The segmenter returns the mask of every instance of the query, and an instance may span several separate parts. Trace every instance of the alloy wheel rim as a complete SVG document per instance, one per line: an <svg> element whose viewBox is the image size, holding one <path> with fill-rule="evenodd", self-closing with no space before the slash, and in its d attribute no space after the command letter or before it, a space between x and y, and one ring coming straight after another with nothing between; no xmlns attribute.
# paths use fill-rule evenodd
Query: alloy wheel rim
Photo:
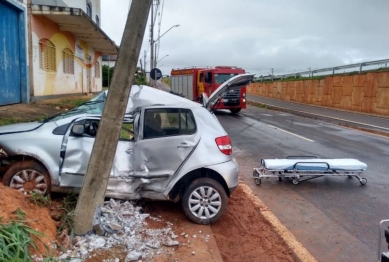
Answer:
<svg viewBox="0 0 389 262"><path fill-rule="evenodd" d="M207 186L197 187L189 196L189 201L188 205L191 212L195 217L202 219L208 219L212 218L218 214L221 208L222 204L222 200L220 195L214 188Z"/></svg>
<svg viewBox="0 0 389 262"><path fill-rule="evenodd" d="M16 173L12 178L10 182L10 187L18 190L24 192L22 193L30 195L33 192L44 194L47 192L47 186L48 188L47 182L44 176L39 172L35 170L27 169L26 169Z"/></svg>

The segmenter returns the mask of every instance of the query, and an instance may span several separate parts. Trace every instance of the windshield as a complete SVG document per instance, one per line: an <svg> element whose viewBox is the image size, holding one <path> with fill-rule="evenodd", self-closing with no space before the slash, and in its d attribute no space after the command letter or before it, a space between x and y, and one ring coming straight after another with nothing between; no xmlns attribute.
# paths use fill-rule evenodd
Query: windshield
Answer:
<svg viewBox="0 0 389 262"><path fill-rule="evenodd" d="M48 122L55 121L66 118L72 116L82 114L96 114L101 115L105 104L106 98L106 92L103 92L93 98L89 101L69 111L52 116L42 121L44 122Z"/></svg>
<svg viewBox="0 0 389 262"><path fill-rule="evenodd" d="M215 83L217 84L221 84L228 80L234 76L238 75L237 73L233 74L235 73L227 73L229 74L225 73L227 74L215 74Z"/></svg>

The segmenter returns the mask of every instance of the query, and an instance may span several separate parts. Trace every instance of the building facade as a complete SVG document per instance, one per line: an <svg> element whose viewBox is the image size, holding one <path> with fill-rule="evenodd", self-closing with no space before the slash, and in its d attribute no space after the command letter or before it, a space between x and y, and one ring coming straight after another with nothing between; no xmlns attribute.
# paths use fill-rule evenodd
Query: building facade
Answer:
<svg viewBox="0 0 389 262"><path fill-rule="evenodd" d="M9 104L24 103L59 95L97 92L102 90L102 54L113 55L118 53L118 47L104 32L100 27L101 15L100 0L0 0L0 39L4 37L6 43L0 43L0 79L6 79L6 81L0 81L0 106Z"/></svg>
<svg viewBox="0 0 389 262"><path fill-rule="evenodd" d="M102 90L102 54L116 54L118 49L116 45L100 28L101 15L100 4L100 0L32 0L31 11L31 46L33 74L31 93L33 98L38 99L42 97L65 94L84 93L98 92Z"/></svg>

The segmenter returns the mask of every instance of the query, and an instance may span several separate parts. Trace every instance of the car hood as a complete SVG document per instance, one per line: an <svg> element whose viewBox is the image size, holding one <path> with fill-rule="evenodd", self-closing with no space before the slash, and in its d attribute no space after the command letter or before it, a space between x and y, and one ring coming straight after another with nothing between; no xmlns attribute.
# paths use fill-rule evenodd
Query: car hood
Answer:
<svg viewBox="0 0 389 262"><path fill-rule="evenodd" d="M5 134L21 132L33 131L32 130L36 129L42 125L43 125L43 123L35 122L30 122L28 123L24 123L9 125L0 127L0 135Z"/></svg>
<svg viewBox="0 0 389 262"><path fill-rule="evenodd" d="M213 104L226 92L233 89L236 90L236 89L240 89L246 86L252 81L255 74L241 74L231 78L218 87L209 97L210 98L206 97L206 94L203 94L203 104L205 108L210 109Z"/></svg>

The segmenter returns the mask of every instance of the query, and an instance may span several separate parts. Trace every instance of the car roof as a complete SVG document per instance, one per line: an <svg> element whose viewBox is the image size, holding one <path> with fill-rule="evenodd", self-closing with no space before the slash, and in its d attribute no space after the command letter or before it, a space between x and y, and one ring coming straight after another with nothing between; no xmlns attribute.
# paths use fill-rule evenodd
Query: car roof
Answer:
<svg viewBox="0 0 389 262"><path fill-rule="evenodd" d="M126 109L126 113L131 113L129 112L137 111L139 108L153 106L171 106L189 108L197 107L201 107L202 105L177 95L148 86L142 85L133 85L131 89L130 97Z"/></svg>

